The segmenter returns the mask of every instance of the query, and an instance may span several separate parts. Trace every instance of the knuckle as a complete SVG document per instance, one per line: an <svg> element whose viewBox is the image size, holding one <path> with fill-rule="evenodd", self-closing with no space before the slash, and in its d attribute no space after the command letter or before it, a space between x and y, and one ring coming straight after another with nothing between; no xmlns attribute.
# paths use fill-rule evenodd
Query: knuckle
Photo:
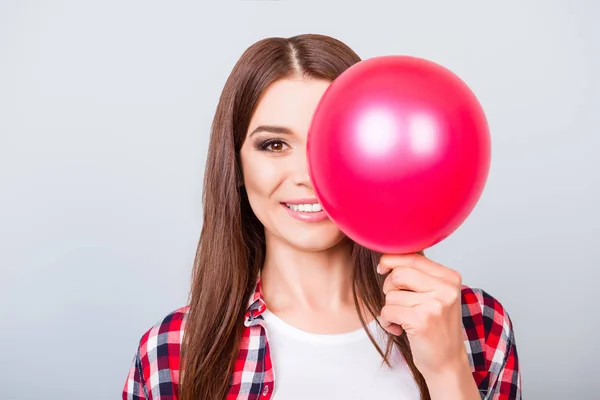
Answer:
<svg viewBox="0 0 600 400"><path fill-rule="evenodd" d="M403 279L402 275L402 271L398 268L396 268L392 273L391 277L393 285L399 285L401 284Z"/></svg>
<svg viewBox="0 0 600 400"><path fill-rule="evenodd" d="M384 306L388 304L389 304L390 300L390 298L389 293L391 292L389 292L384 294Z"/></svg>
<svg viewBox="0 0 600 400"><path fill-rule="evenodd" d="M462 291L460 289L453 291L451 296L451 300L453 304L461 301L462 293Z"/></svg>
<svg viewBox="0 0 600 400"><path fill-rule="evenodd" d="M444 305L449 306L450 306L456 303L460 298L460 291L455 289L453 286L452 288L448 288L444 294L443 301Z"/></svg>
<svg viewBox="0 0 600 400"><path fill-rule="evenodd" d="M389 314L390 310L389 307L385 306L381 309L380 315L383 322L386 322L390 320L390 316Z"/></svg>
<svg viewBox="0 0 600 400"><path fill-rule="evenodd" d="M383 254L380 258L379 263L384 266L387 266L388 262L388 256L387 254Z"/></svg>
<svg viewBox="0 0 600 400"><path fill-rule="evenodd" d="M445 306L442 302L438 301L434 301L432 304L432 310L430 314L428 314L429 318L431 319L434 317L438 317L442 315L444 311L445 307Z"/></svg>
<svg viewBox="0 0 600 400"><path fill-rule="evenodd" d="M389 291L385 296L385 301L388 305L393 299L393 295L394 291Z"/></svg>
<svg viewBox="0 0 600 400"><path fill-rule="evenodd" d="M449 280L452 284L460 287L462 284L462 276L458 271L450 269L448 273L449 275Z"/></svg>
<svg viewBox="0 0 600 400"><path fill-rule="evenodd" d="M450 294L452 295L448 296L448 300L445 301L445 305L448 307L449 307L455 304L459 301L459 297L455 294Z"/></svg>
<svg viewBox="0 0 600 400"><path fill-rule="evenodd" d="M387 315L387 305L386 307L385 305L381 308L380 313L381 318L385 319Z"/></svg>

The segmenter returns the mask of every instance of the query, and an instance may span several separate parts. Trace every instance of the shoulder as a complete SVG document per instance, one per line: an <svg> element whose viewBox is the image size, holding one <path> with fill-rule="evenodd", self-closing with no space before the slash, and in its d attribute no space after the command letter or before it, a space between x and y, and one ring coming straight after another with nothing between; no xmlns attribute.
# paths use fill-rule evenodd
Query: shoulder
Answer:
<svg viewBox="0 0 600 400"><path fill-rule="evenodd" d="M160 318L157 322L144 332L141 338L140 337L139 348L145 353L156 351L159 346L166 344L180 344L182 337L189 307L187 305L174 310Z"/></svg>
<svg viewBox="0 0 600 400"><path fill-rule="evenodd" d="M170 312L155 323L144 332L139 340L136 353L123 389L123 399L176 399L179 374L180 350L189 306L187 305Z"/></svg>
<svg viewBox="0 0 600 400"><path fill-rule="evenodd" d="M479 387L483 387L489 390L507 390L503 387L509 387L513 391L520 388L520 378L518 360L513 324L508 312L499 300L484 290L463 285L461 292L462 314L462 319L464 330L465 344L474 375ZM495 385L501 389L494 389Z"/></svg>

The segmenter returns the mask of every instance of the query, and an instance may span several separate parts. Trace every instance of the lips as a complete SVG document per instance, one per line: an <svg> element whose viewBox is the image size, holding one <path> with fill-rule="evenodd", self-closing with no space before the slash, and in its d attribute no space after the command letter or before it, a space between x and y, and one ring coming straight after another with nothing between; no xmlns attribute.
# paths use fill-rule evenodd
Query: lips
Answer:
<svg viewBox="0 0 600 400"><path fill-rule="evenodd" d="M328 219L328 217L324 210L313 212L296 211L289 208L285 203L281 203L282 207L294 218L300 221L304 222L315 223L324 221ZM306 199L302 199L302 202L286 202L289 204L312 204L318 202L305 202Z"/></svg>

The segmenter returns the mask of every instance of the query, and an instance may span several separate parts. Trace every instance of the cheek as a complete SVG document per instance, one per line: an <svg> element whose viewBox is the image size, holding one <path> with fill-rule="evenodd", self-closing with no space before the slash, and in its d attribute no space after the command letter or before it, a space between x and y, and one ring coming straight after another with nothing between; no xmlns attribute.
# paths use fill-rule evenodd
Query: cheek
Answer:
<svg viewBox="0 0 600 400"><path fill-rule="evenodd" d="M268 201L274 192L280 185L283 179L283 172L284 168L278 167L277 163L267 159L258 157L248 157L243 164L244 176L244 182L251 205L258 205Z"/></svg>

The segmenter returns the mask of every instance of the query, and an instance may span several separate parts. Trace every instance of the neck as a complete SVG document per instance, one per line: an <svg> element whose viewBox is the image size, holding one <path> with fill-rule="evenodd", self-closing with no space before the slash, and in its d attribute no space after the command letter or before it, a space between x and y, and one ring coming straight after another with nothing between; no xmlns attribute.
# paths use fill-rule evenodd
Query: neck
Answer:
<svg viewBox="0 0 600 400"><path fill-rule="evenodd" d="M334 247L321 251L305 251L292 246L276 238L267 238L266 256L261 275L261 280L265 301L269 309L276 312L300 311L315 312L334 312L354 306L352 298L350 253L351 241L344 239Z"/></svg>

